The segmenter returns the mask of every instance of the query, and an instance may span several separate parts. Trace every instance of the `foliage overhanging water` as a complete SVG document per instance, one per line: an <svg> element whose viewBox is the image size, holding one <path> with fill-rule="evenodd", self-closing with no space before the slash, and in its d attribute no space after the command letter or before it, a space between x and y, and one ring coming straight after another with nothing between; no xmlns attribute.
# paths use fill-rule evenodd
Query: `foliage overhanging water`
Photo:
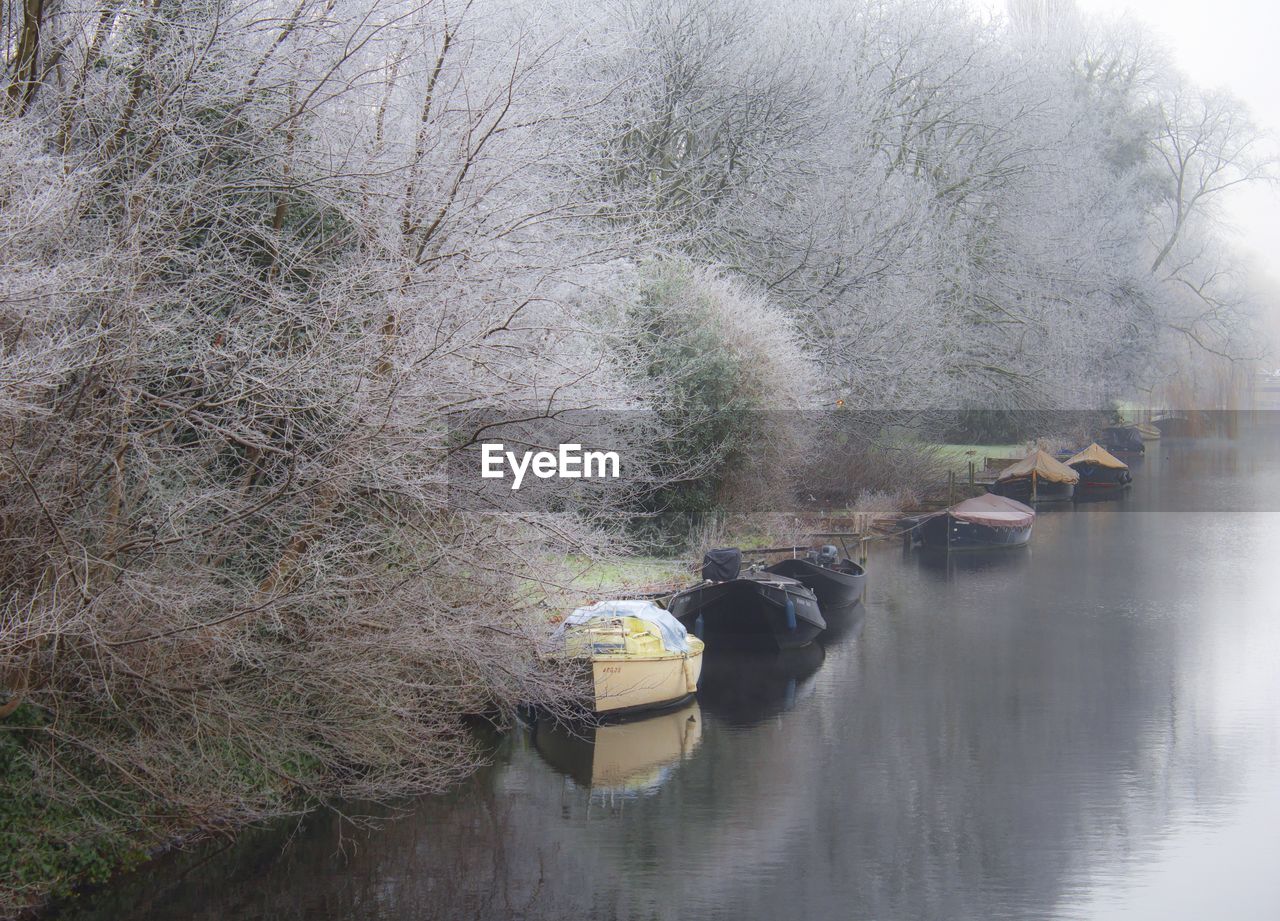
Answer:
<svg viewBox="0 0 1280 921"><path fill-rule="evenodd" d="M866 610L800 657L710 657L698 705L645 721L600 729L592 742L526 726L499 740L494 763L449 796L420 799L370 833L326 814L160 862L66 912L66 918L233 919L614 918L1090 919L1271 918L1280 893L1280 789L1280 685L1275 550L1280 530L1280 453L1275 428L1229 440L1161 441L1135 466L1136 488L1124 501L1042 513L1027 552L931 559L886 544L874 552Z"/></svg>

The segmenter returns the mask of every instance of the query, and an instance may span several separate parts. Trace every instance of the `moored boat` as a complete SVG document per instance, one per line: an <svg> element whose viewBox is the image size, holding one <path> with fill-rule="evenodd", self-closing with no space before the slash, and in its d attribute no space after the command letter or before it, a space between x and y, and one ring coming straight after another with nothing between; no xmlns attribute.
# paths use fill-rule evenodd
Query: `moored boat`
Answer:
<svg viewBox="0 0 1280 921"><path fill-rule="evenodd" d="M813 591L817 599L820 610L825 618L847 614L861 600L867 575L863 566L849 559L840 557L835 547L828 544L817 551L810 550L806 557L786 559L765 567L767 572L795 579Z"/></svg>
<svg viewBox="0 0 1280 921"><path fill-rule="evenodd" d="M952 551L1011 548L1025 545L1030 539L1036 514L1032 508L1018 501L1004 496L988 494L969 499L920 520L913 531L917 541L925 546Z"/></svg>
<svg viewBox="0 0 1280 921"><path fill-rule="evenodd" d="M988 489L993 494L1030 504L1046 502L1068 501L1072 498L1079 474L1043 450L1037 449L1016 463L1004 468Z"/></svg>
<svg viewBox="0 0 1280 921"><path fill-rule="evenodd" d="M704 558L702 583L676 593L667 603L667 608L681 623L701 636L745 643L767 643L782 648L800 647L812 642L826 627L815 593L796 579L759 570L741 571L741 552L735 549L710 551Z"/></svg>
<svg viewBox="0 0 1280 921"><path fill-rule="evenodd" d="M1077 493L1091 492L1095 494L1110 493L1118 493L1131 486L1132 478L1127 464L1108 452L1097 443L1093 443L1067 460L1066 465L1077 471L1080 476Z"/></svg>
<svg viewBox="0 0 1280 921"><path fill-rule="evenodd" d="M704 647L700 639L690 635L677 619L650 600L616 600L602 602L575 610L557 628L552 640L561 640L567 655L590 663L593 695L592 710L599 715L619 715L673 706L690 698L696 692Z"/></svg>
<svg viewBox="0 0 1280 921"><path fill-rule="evenodd" d="M1138 429L1128 426L1110 426L1100 431L1097 443L1113 454L1134 454L1139 455L1145 453L1145 447L1142 433Z"/></svg>

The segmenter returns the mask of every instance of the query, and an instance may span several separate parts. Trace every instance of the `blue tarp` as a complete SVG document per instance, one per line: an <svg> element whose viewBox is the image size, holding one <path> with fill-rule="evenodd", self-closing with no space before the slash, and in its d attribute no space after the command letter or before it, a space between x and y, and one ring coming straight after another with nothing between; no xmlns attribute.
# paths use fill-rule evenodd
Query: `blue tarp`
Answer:
<svg viewBox="0 0 1280 921"><path fill-rule="evenodd" d="M566 627L586 625L594 620L632 617L654 624L666 650L674 652L689 653L687 630L675 617L652 601L646 600L606 600L589 606L576 609L556 628L552 638L563 637Z"/></svg>

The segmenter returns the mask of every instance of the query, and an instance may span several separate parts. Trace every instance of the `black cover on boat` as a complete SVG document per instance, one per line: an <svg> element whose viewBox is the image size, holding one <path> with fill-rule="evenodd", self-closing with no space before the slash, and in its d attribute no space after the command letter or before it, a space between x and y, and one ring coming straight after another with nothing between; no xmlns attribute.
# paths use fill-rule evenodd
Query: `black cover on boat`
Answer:
<svg viewBox="0 0 1280 921"><path fill-rule="evenodd" d="M1114 426L1103 429L1099 440L1102 446L1111 451L1117 451L1133 453L1145 453L1145 448L1140 431L1136 429L1120 426Z"/></svg>
<svg viewBox="0 0 1280 921"><path fill-rule="evenodd" d="M703 559L702 574L703 580L726 581L738 578L741 569L742 555L740 550L736 548L713 549L706 553Z"/></svg>

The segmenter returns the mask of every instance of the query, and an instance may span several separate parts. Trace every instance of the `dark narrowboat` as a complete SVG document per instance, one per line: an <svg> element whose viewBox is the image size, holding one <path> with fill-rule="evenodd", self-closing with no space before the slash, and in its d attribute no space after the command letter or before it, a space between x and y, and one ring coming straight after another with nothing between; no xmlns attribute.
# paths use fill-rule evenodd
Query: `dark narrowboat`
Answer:
<svg viewBox="0 0 1280 921"><path fill-rule="evenodd" d="M823 615L828 618L848 614L861 599L867 575L863 566L847 558L842 559L834 546L827 545L816 551L810 550L805 558L786 559L766 567L766 572L788 577L797 580L814 592Z"/></svg>
<svg viewBox="0 0 1280 921"><path fill-rule="evenodd" d="M710 643L767 644L782 649L801 647L813 641L826 627L815 593L796 579L760 570L741 570L741 552L734 549L712 550L703 558L703 583L675 593L667 603L667 609L690 630Z"/></svg>
<svg viewBox="0 0 1280 921"><path fill-rule="evenodd" d="M1038 449L1016 463L1004 468L988 489L993 494L1029 504L1072 500L1079 474L1044 451Z"/></svg>
<svg viewBox="0 0 1280 921"><path fill-rule="evenodd" d="M920 520L913 533L917 542L927 547L951 551L1012 548L1026 545L1030 539L1036 513L1032 508L1016 500L999 495L989 494L965 500L949 508Z"/></svg>

